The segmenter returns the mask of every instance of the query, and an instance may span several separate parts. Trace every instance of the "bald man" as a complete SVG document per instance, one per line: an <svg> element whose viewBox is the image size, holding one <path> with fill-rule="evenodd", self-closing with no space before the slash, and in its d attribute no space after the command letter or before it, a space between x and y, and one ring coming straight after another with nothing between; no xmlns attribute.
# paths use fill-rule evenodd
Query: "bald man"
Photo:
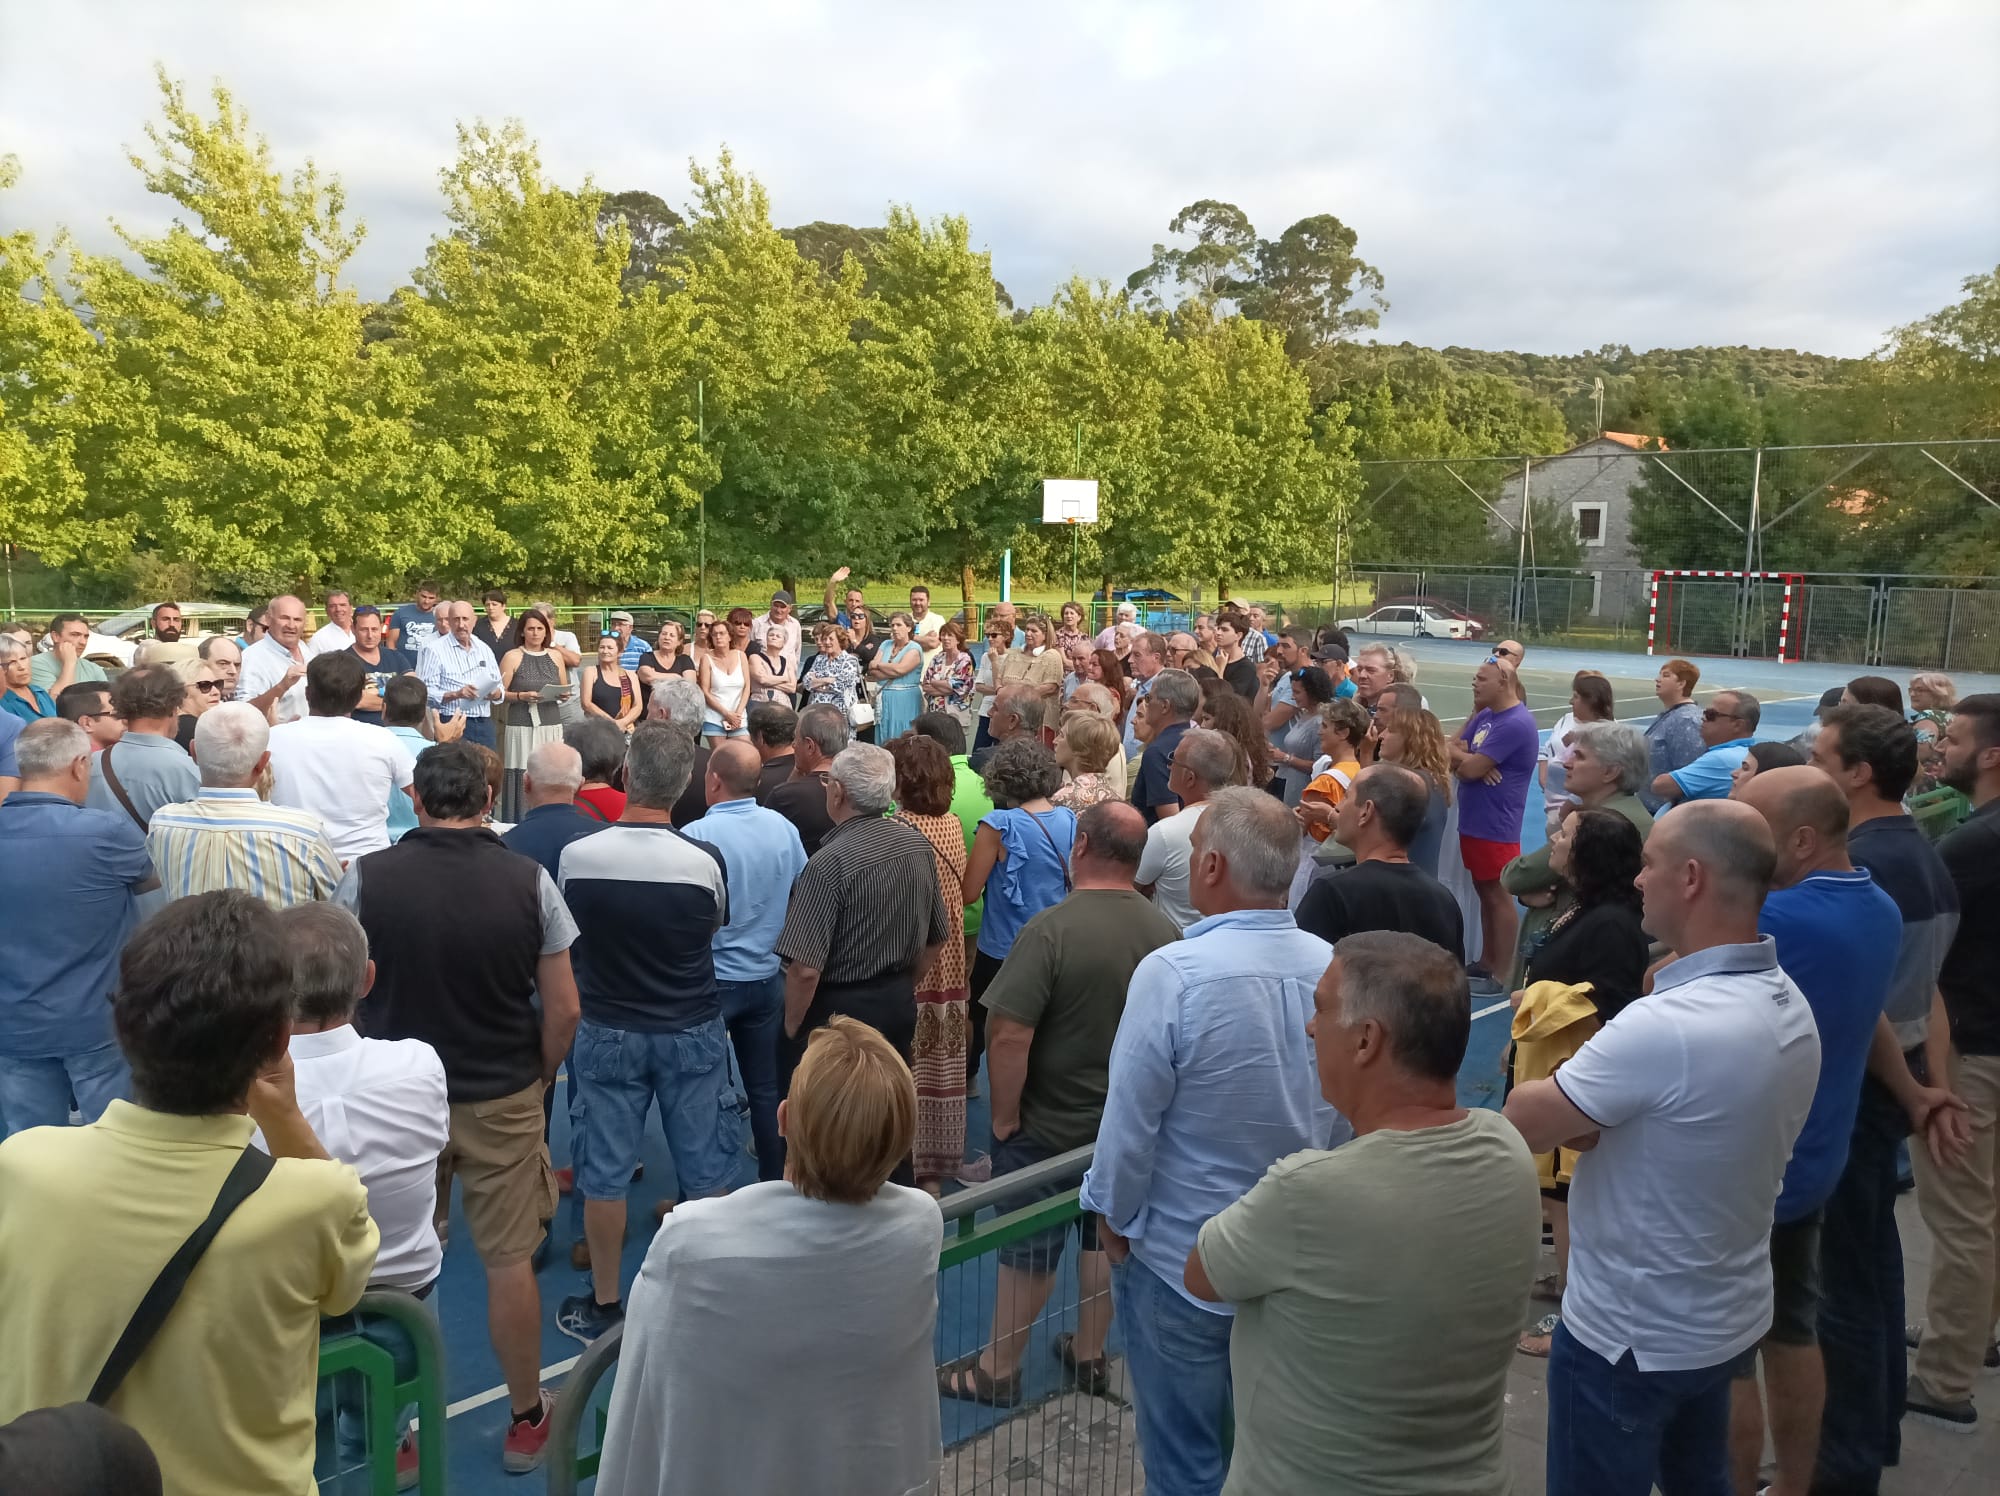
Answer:
<svg viewBox="0 0 2000 1496"><path fill-rule="evenodd" d="M571 842L601 829L608 823L578 810L574 801L583 781L582 762L579 752L562 741L551 741L534 748L526 764L523 785L524 813L520 821L501 836L508 847L539 862L553 878L559 877L562 851Z"/></svg>
<svg viewBox="0 0 2000 1496"><path fill-rule="evenodd" d="M1812 1104L1787 1166L1774 1213L1771 1252L1775 1297L1774 1320L1761 1345L1766 1402L1759 1402L1755 1352L1745 1355L1736 1369L1730 1455L1737 1490L1754 1489L1765 1433L1766 1404L1778 1471L1773 1491L1804 1495L1813 1474L1827 1384L1817 1334L1823 1244L1843 1261L1868 1260L1860 1234L1876 1226L1855 1209L1828 1209L1845 1168L1870 1051L1880 1031L1890 1060L1903 1062L1883 1011L1901 940L1898 906L1847 855L1848 803L1842 790L1818 768L1803 766L1767 770L1746 781L1731 795L1762 815L1775 841L1774 882L1758 920L1759 933L1775 940L1781 968L1803 993L1820 1034L1821 1068Z"/></svg>
<svg viewBox="0 0 2000 1496"><path fill-rule="evenodd" d="M293 595L274 597L265 609L267 633L244 649L237 695L264 713L275 726L305 717L305 674L310 652L302 640L306 617L303 602Z"/></svg>
<svg viewBox="0 0 2000 1496"><path fill-rule="evenodd" d="M729 918L712 947L722 1011L748 1096L760 1181L783 1178L784 1148L777 1129L779 1039L783 1016L783 981L775 948L792 888L807 858L798 831L784 815L756 804L755 796L763 759L747 740L717 740L707 761L704 784L708 812L685 827L686 834L716 849L724 865Z"/></svg>
<svg viewBox="0 0 2000 1496"><path fill-rule="evenodd" d="M1549 1357L1548 1496L1646 1496L1656 1481L1664 1491L1728 1490L1732 1375L1773 1327L1772 1221L1793 1146L1810 1112L1820 1069L1820 1041L1811 1010L1757 921L1778 862L1773 832L1755 809L1729 800L1685 806L1654 826L1638 880L1646 928L1676 954L1656 975L1651 995L1623 1010L1552 1077L1516 1087L1504 1109L1534 1152L1562 1144L1586 1150L1571 1181L1571 1271Z"/></svg>

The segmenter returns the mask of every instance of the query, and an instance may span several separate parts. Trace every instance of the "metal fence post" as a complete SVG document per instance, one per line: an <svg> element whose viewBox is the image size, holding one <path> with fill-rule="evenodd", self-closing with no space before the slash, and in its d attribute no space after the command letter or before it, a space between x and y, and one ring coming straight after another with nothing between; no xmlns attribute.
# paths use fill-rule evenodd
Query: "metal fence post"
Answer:
<svg viewBox="0 0 2000 1496"><path fill-rule="evenodd" d="M1940 668L1946 670L1951 668L1951 659L1955 628L1955 622L1958 603L1958 591L1954 589L1948 593L1947 616L1945 637Z"/></svg>
<svg viewBox="0 0 2000 1496"><path fill-rule="evenodd" d="M1530 514L1532 498L1531 493L1532 457L1524 455L1521 520L1517 536L1517 561L1512 603L1513 618L1517 626L1524 614L1524 575Z"/></svg>
<svg viewBox="0 0 2000 1496"><path fill-rule="evenodd" d="M1732 649L1734 654L1748 658L1753 652L1750 635L1755 582L1754 575L1759 522L1762 459L1764 449L1760 446L1754 452L1749 516L1745 527L1746 544L1737 633Z"/></svg>

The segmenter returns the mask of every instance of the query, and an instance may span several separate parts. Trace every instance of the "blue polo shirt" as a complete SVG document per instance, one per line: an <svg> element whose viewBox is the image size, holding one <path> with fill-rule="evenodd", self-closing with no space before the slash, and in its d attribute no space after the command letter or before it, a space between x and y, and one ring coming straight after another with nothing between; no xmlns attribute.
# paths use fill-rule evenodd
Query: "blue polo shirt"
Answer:
<svg viewBox="0 0 2000 1496"><path fill-rule="evenodd" d="M728 924L716 936L712 946L716 979L725 982L762 981L778 973L780 962L774 950L786 916L791 891L807 860L799 833L788 818L747 798L712 803L704 815L685 827L687 835L719 850L725 864L729 914Z"/></svg>
<svg viewBox="0 0 2000 1496"><path fill-rule="evenodd" d="M1157 808L1164 803L1179 806L1180 802L1167 786L1173 755L1180 741L1192 724L1185 721L1177 721L1161 729L1146 747L1130 795L1131 802L1149 826L1158 820Z"/></svg>
<svg viewBox="0 0 2000 1496"><path fill-rule="evenodd" d="M562 852L571 842L604 829L608 823L577 810L573 804L551 804L533 807L500 838L510 850L529 857L543 866L553 879L559 877Z"/></svg>
<svg viewBox="0 0 2000 1496"><path fill-rule="evenodd" d="M1672 772L1671 776L1687 801L1728 798L1732 775L1741 764L1755 740L1747 736L1710 748L1689 764Z"/></svg>
<svg viewBox="0 0 2000 1496"><path fill-rule="evenodd" d="M19 778L19 769L16 751L16 741L26 724L11 715L0 714L0 777Z"/></svg>
<svg viewBox="0 0 2000 1496"><path fill-rule="evenodd" d="M1844 1169L1869 1048L1897 966L1903 923L1897 906L1864 869L1818 872L1768 894L1759 916L1759 931L1775 938L1780 966L1801 990L1814 1016L1821 1040L1821 1070L1807 1119L1793 1147L1773 1216L1779 1224L1794 1223L1825 1203Z"/></svg>
<svg viewBox="0 0 2000 1496"><path fill-rule="evenodd" d="M12 914L0 927L0 1054L19 1059L48 1059L81 1054L114 1042L109 996L116 984L120 952L136 921L135 888L155 878L144 836L126 814L88 809L52 793L17 791L0 804L0 905Z"/></svg>

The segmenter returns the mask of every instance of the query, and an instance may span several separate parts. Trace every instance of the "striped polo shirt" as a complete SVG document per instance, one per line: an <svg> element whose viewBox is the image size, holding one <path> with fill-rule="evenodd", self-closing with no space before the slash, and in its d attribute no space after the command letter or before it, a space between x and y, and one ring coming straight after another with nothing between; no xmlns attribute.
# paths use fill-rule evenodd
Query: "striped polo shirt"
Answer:
<svg viewBox="0 0 2000 1496"><path fill-rule="evenodd" d="M341 877L341 866L318 816L309 811L265 803L253 789L204 787L192 801L163 805L151 816L147 843L166 901L227 888L250 893L279 908L330 898Z"/></svg>

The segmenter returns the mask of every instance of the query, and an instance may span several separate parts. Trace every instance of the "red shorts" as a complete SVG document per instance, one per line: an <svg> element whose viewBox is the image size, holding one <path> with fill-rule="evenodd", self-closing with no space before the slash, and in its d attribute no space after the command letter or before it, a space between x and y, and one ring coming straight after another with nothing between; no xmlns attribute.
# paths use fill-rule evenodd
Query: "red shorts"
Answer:
<svg viewBox="0 0 2000 1496"><path fill-rule="evenodd" d="M1520 854L1520 842L1501 842L1474 837L1460 833L1459 840L1462 860L1468 872L1476 882L1493 882L1498 880L1505 865Z"/></svg>

